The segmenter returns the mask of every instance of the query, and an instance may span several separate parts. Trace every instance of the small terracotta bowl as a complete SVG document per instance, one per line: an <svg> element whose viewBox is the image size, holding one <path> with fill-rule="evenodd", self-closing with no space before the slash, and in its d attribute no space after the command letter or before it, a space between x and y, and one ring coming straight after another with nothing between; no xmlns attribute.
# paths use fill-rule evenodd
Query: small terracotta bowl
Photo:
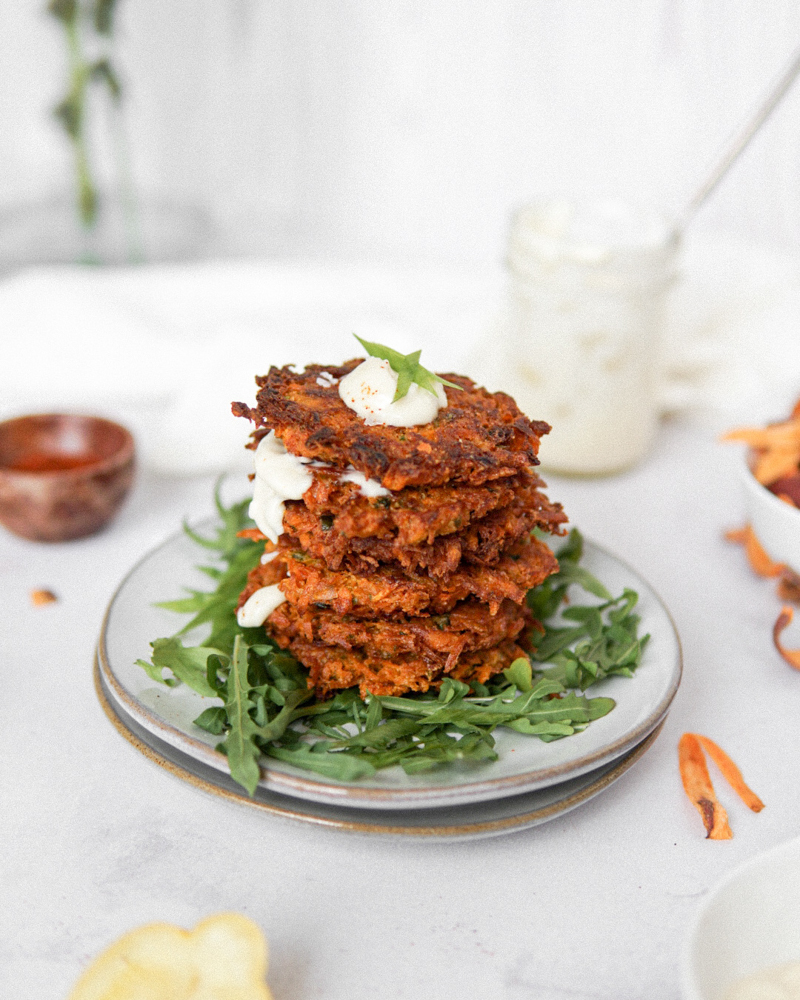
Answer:
<svg viewBox="0 0 800 1000"><path fill-rule="evenodd" d="M88 536L100 530L115 516L132 485L134 473L135 449L132 435L124 427L102 418L64 414L35 414L0 423L0 522L11 532L31 540L57 542Z"/></svg>

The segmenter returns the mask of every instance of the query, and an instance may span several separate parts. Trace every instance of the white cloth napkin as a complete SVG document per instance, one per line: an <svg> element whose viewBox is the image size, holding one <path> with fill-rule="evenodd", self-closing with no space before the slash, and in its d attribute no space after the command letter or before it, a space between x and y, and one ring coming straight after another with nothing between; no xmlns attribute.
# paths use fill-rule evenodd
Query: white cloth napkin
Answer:
<svg viewBox="0 0 800 1000"><path fill-rule="evenodd" d="M0 419L25 413L63 410L98 413L123 422L136 434L142 461L153 469L186 474L250 467L250 455L244 449L250 425L230 415L231 400L255 401L254 375L265 374L270 365L338 362L362 353L352 333L408 351L423 348L423 363L438 371L462 371L492 389L502 388L507 367L502 321L505 279L501 266L479 274L436 270L397 271L256 262L212 262L127 269L52 268L23 271L0 281ZM800 261L758 247L708 241L686 246L682 279L672 296L666 332L668 366L681 382L676 406L715 409L738 419L763 420L782 414L800 393Z"/></svg>
<svg viewBox="0 0 800 1000"><path fill-rule="evenodd" d="M427 273L401 274L365 269L354 270L248 263L211 263L200 265L97 270L66 268L25 271L0 283L0 419L28 412L61 410L95 412L123 421L135 432L143 461L153 469L189 474L250 465L252 456L243 450L251 425L229 413L232 400L255 403L255 374L265 374L271 365L338 362L364 353L352 333L409 351L422 347L429 366L457 370L494 309L498 291L497 277Z"/></svg>

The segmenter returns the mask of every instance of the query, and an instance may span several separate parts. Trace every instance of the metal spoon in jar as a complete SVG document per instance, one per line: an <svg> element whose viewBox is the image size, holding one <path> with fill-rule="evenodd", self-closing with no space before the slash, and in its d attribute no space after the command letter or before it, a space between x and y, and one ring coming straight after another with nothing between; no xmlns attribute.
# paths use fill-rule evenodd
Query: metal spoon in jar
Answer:
<svg viewBox="0 0 800 1000"><path fill-rule="evenodd" d="M680 214L674 228L675 233L680 235L699 209L717 187L732 166L747 147L791 87L800 72L800 48L793 55L786 69L751 118L731 142L724 155L716 163Z"/></svg>

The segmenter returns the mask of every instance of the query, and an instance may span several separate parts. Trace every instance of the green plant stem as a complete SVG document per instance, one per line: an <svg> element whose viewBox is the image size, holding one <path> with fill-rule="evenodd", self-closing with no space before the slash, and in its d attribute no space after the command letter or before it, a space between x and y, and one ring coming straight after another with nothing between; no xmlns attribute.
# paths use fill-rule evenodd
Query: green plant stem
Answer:
<svg viewBox="0 0 800 1000"><path fill-rule="evenodd" d="M69 131L74 152L79 210L82 223L88 230L95 224L97 213L97 196L90 170L84 130L85 106L89 68L83 57L78 26L78 17L64 25L67 35L70 64L70 84L69 97L75 110L75 119L74 128Z"/></svg>

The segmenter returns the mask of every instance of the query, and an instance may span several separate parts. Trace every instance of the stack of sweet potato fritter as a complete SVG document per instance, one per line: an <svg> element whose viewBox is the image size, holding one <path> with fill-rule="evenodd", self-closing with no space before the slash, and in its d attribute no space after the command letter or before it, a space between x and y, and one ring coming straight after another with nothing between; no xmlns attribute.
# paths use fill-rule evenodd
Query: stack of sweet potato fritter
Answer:
<svg viewBox="0 0 800 1000"><path fill-rule="evenodd" d="M555 533L566 520L560 505L548 501L535 470L540 436L550 431L548 425L525 418L508 395L489 393L461 375L443 375L463 389L446 388L448 404L432 423L413 427L369 426L340 400L337 382L364 359L357 359L337 367L309 366L303 373L274 368L258 379L257 406L233 403L233 413L255 421L252 448L272 429L290 453L312 460L313 483L301 500L287 500L277 556L253 570L239 601L240 608L257 589L277 582L287 598L265 620L266 632L310 670L310 683L319 697L357 684L362 694L386 695L437 688L445 676L483 682L522 654L532 622L525 603L526 592L558 568L550 549L530 533L535 526ZM389 495L366 496L355 482L341 481L341 473L354 469L388 489Z"/></svg>

